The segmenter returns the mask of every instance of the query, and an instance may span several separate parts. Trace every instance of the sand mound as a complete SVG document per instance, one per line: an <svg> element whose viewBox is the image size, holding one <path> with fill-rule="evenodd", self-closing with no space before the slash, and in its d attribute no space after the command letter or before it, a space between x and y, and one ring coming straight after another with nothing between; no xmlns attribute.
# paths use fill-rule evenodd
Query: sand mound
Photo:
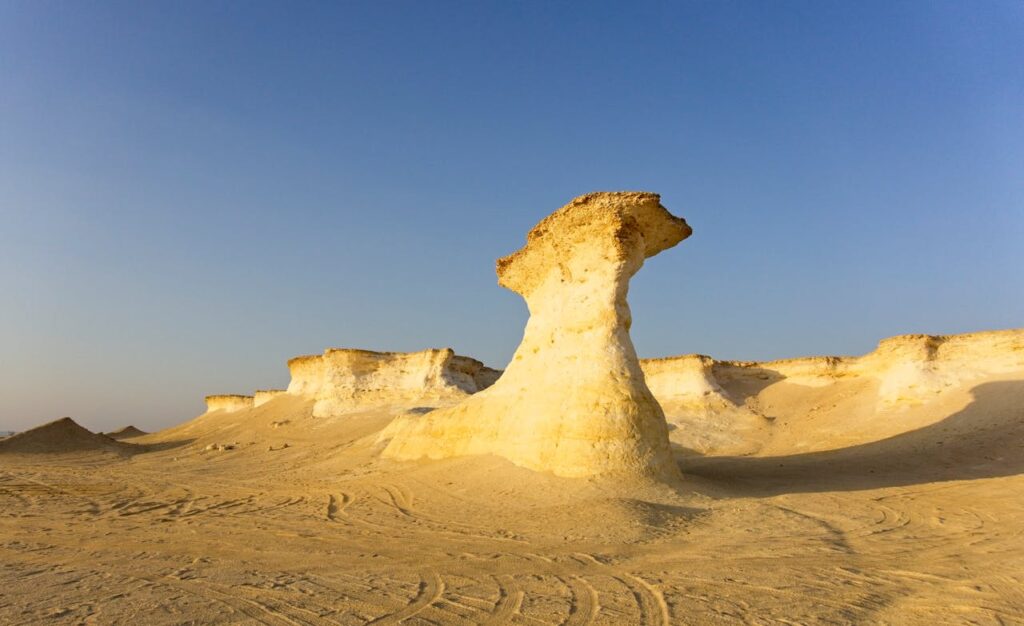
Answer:
<svg viewBox="0 0 1024 626"><path fill-rule="evenodd" d="M525 297L531 316L512 362L494 385L452 408L401 417L388 432L392 437L383 454L394 459L440 458L478 454L497 454L521 466L565 476L620 474L671 477L679 475L670 451L664 414L646 386L629 334L631 318L626 298L629 280L648 258L675 245L692 233L687 223L664 209L656 193L593 193L577 198L543 220L528 234L526 247L497 261L499 284Z"/></svg>
<svg viewBox="0 0 1024 626"><path fill-rule="evenodd" d="M103 433L108 437L118 440L142 436L148 434L148 433L132 425L129 425L108 433Z"/></svg>
<svg viewBox="0 0 1024 626"><path fill-rule="evenodd" d="M0 441L0 453L56 453L88 451L92 450L115 451L127 450L127 444L120 443L105 435L94 433L79 425L68 416L60 419L14 435Z"/></svg>

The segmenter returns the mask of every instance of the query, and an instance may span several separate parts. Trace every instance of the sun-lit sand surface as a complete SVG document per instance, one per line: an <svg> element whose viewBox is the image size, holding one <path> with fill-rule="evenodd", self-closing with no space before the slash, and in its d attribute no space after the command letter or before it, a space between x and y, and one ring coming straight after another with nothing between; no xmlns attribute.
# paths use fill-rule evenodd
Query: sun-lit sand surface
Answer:
<svg viewBox="0 0 1024 626"><path fill-rule="evenodd" d="M768 380L757 390L744 381L720 382L722 391L774 415L767 445L751 456L677 451L685 478L677 488L560 478L520 468L493 456L406 463L380 459L375 436L401 407L383 407L332 417L312 417L313 401L288 395L240 412L215 411L174 429L107 445L63 428L33 444L8 440L0 455L0 616L5 623L247 623L292 624L433 623L1016 623L1024 613L1024 367L944 391L932 400L879 413L877 382L845 379L813 386ZM45 444L67 446L65 453L31 451ZM209 444L235 444L234 450L205 450ZM877 438L868 428L873 421L885 425ZM842 422L849 413L863 416L857 424Z"/></svg>
<svg viewBox="0 0 1024 626"><path fill-rule="evenodd" d="M530 264L513 283L530 301L532 316L521 347L505 375L446 349L394 354L340 348L291 360L289 389L207 397L208 412L181 425L148 435L129 426L106 437L65 418L0 441L0 623L195 624L895 624L1024 624L1024 329L942 337L912 335L890 338L862 357L812 357L762 363L720 361L697 355L638 361L630 342L626 284L643 260L686 236L651 193L577 198L559 220L541 222L520 257ZM571 240L586 229L619 238L605 246ZM586 213L595 206L620 211L606 224ZM575 295L560 304L560 289Z"/></svg>

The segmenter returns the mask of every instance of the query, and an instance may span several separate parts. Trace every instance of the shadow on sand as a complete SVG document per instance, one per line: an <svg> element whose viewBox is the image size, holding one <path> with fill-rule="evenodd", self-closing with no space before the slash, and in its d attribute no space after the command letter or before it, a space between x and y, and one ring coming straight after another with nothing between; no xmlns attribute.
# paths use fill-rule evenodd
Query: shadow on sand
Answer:
<svg viewBox="0 0 1024 626"><path fill-rule="evenodd" d="M727 364L720 364L715 366L715 378L721 382L726 381L722 386L727 388L727 396L738 404L743 405L748 398L755 397L768 387L778 382L785 380L785 376L779 372L768 368L753 366L744 367L740 376L735 375L736 368Z"/></svg>
<svg viewBox="0 0 1024 626"><path fill-rule="evenodd" d="M772 457L686 457L679 463L684 475L703 477L727 489L735 488L747 495L774 495L788 493L859 490L937 482L1006 476L1024 473L1024 381L984 383L972 389L973 402L962 410L932 425L875 442L836 450Z"/></svg>
<svg viewBox="0 0 1024 626"><path fill-rule="evenodd" d="M190 439L185 439L155 443L132 443L130 439L120 441L130 445L135 449L132 454L141 454L171 450L188 445L194 442L194 438Z"/></svg>

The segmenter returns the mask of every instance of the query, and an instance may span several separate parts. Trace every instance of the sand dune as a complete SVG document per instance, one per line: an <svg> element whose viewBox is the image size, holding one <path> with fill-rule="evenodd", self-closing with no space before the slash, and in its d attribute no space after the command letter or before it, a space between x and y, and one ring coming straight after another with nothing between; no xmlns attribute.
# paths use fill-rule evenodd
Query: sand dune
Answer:
<svg viewBox="0 0 1024 626"><path fill-rule="evenodd" d="M133 425L129 425L117 430L104 434L113 439L126 439L146 435L147 433L138 428Z"/></svg>
<svg viewBox="0 0 1024 626"><path fill-rule="evenodd" d="M126 446L105 435L94 433L79 425L69 417L65 417L0 440L0 453L59 453L89 451L105 451L114 452L129 450Z"/></svg>

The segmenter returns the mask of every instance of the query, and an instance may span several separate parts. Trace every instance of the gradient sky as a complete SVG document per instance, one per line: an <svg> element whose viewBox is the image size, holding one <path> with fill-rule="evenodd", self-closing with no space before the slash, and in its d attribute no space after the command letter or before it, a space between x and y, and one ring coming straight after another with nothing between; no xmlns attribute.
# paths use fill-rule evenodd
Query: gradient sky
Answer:
<svg viewBox="0 0 1024 626"><path fill-rule="evenodd" d="M132 423L149 430L201 414L204 395L287 385L286 358L335 346L405 351L448 346L502 368L521 337L527 310L519 297L496 286L493 259L521 247L529 227L574 196L594 190L650 190L695 228L693 238L649 261L632 284L633 338L641 357L700 352L723 358L764 359L811 354L864 354L882 337L911 332L950 333L1024 326L1024 5L1019 2L379 2L349 3L173 2L0 2L0 429L19 430L68 414L94 430Z"/></svg>

